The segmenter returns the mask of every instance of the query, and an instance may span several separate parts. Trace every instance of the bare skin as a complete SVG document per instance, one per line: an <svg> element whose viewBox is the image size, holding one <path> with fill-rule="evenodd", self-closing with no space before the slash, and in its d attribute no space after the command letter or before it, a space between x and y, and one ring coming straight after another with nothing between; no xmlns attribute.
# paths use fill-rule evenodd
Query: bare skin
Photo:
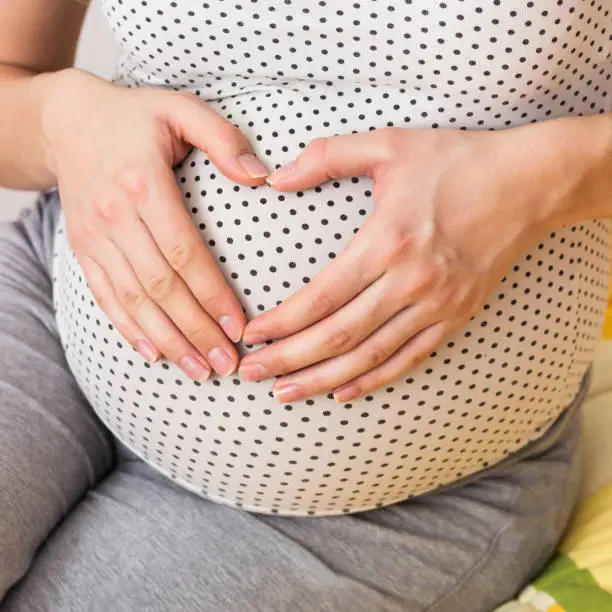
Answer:
<svg viewBox="0 0 612 612"><path fill-rule="evenodd" d="M490 291L526 247L555 228L584 219L612 216L612 114L559 118L500 131L421 130L393 128L315 139L299 154L294 171L268 183L282 192L309 189L333 177L371 175L375 184L376 211L341 255L301 291L246 324L239 303L226 284L182 205L171 169L193 145L205 151L220 171L240 185L262 185L267 172L250 157L248 175L236 157L251 150L242 132L193 96L148 88L127 91L70 67L86 8L73 0L30 0L27 12L17 2L0 4L0 114L11 119L0 124L0 183L15 188L36 189L59 185L72 245L100 306L127 340L152 362L164 355L181 366L193 378L204 381L212 368L220 374L231 374L239 363L233 341L256 343L273 338L276 342L243 358L238 374L250 381L281 375L272 388L281 402L332 390L341 402L380 387L425 359L452 331L481 308Z"/></svg>
<svg viewBox="0 0 612 612"><path fill-rule="evenodd" d="M339 402L352 400L388 383L420 363L456 329L481 309L490 293L524 250L556 228L587 219L612 217L612 113L582 117L558 118L499 131L476 131L390 128L317 139L303 149L289 173L278 170L266 180L279 191L308 190L332 178L366 175L373 178L376 209L344 251L304 288L248 323L244 335L245 342L277 341L243 358L238 373L248 381L283 375L273 383L273 394L282 403L332 391Z"/></svg>
<svg viewBox="0 0 612 612"><path fill-rule="evenodd" d="M262 184L267 171L255 156L243 132L192 94L150 88L132 89L117 86L86 72L71 67L86 8L73 0L30 0L27 11L18 3L0 4L0 114L9 120L0 123L0 184L14 188L38 189L59 186L69 239L96 300L120 333L149 361L157 361L162 355L179 365L192 379L203 381L214 371L227 376L237 368L238 356L235 345L246 322L242 308L200 236L184 206L171 168L194 146L204 151L223 174L239 184L251 186Z"/></svg>

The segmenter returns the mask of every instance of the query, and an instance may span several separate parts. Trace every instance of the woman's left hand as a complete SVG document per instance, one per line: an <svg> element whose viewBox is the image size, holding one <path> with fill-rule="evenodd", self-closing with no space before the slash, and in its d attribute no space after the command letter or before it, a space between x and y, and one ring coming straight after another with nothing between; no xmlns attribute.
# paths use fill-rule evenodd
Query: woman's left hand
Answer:
<svg viewBox="0 0 612 612"><path fill-rule="evenodd" d="M526 248L546 231L543 215L551 188L551 171L539 164L536 126L526 125L499 131L470 131L446 129L413 129L388 127L363 133L313 139L296 158L293 168L275 181L278 171L268 178L271 185L282 192L310 189L332 178L371 176L376 208L350 242L347 248L307 285L274 308L249 321L242 337L250 345L277 338L279 340L243 358L238 374L245 380L259 380L288 373L275 381L272 391L279 401L288 402L333 390L337 402L348 401L384 385L419 364L454 331L479 311L488 296Z"/></svg>

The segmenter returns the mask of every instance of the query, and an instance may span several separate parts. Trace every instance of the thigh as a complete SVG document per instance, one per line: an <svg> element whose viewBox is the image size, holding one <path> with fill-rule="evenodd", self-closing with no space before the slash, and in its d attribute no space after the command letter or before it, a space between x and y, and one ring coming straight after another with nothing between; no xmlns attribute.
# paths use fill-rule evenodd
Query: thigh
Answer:
<svg viewBox="0 0 612 612"><path fill-rule="evenodd" d="M15 222L0 224L0 491L0 600L9 587L25 573L37 548L62 517L109 468L112 460L112 446L108 436L88 406L66 364L55 324L52 302L51 267L53 230L57 212L56 205L42 193L34 205Z"/></svg>
<svg viewBox="0 0 612 612"><path fill-rule="evenodd" d="M2 612L29 610L62 611L197 611L333 612L487 612L517 591L550 557L568 520L576 498L579 470L580 408L587 385L546 435L501 464L454 486L381 509L344 516L296 517L255 514L200 498L179 487L127 452L118 470L93 490L45 545L27 579L14 592Z"/></svg>

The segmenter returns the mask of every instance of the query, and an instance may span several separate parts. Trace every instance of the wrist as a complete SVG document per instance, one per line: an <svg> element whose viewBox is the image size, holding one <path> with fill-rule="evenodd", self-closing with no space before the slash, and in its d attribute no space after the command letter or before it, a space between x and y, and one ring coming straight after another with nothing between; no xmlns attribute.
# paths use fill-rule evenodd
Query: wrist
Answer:
<svg viewBox="0 0 612 612"><path fill-rule="evenodd" d="M57 178L57 164L55 154L57 135L63 129L59 118L66 115L66 107L67 101L75 97L80 83L89 78L98 78L85 71L72 67L53 72L39 74L33 78L31 92L38 110L36 114L38 120L35 123L40 135L40 139L45 166L47 171Z"/></svg>
<svg viewBox="0 0 612 612"><path fill-rule="evenodd" d="M522 150L523 164L527 166L530 185L534 188L531 205L535 214L533 223L543 235L560 227L589 219L612 216L612 112L581 117L574 116L557 118L516 128L517 143Z"/></svg>
<svg viewBox="0 0 612 612"><path fill-rule="evenodd" d="M580 155L571 162L577 165L582 161L582 165L579 169L579 179L574 190L566 201L562 201L558 207L558 214L565 223L574 223L588 219L612 217L612 112L596 115L578 119L574 124L575 130L570 137L580 140L585 146L585 150L580 151Z"/></svg>

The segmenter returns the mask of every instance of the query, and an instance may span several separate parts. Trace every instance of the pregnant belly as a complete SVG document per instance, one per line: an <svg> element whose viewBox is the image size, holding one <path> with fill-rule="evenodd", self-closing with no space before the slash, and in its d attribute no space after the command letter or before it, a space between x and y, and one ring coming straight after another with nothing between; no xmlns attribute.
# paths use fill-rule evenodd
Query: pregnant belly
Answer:
<svg viewBox="0 0 612 612"><path fill-rule="evenodd" d="M202 384L191 381L172 363L147 364L118 334L95 303L68 243L61 218L56 238L54 298L59 329L70 367L93 408L115 435L146 461L197 494L254 511L287 514L333 514L353 512L391 504L428 491L489 466L541 435L576 394L601 330L606 303L609 268L609 222L590 221L555 232L525 253L493 292L483 310L418 367L362 399L338 404L329 393L282 405L270 394L271 381L245 382L236 377L213 377ZM371 180L363 177L333 181L303 193L278 193L266 185L255 188L238 186L221 175L202 153L196 150L176 169L177 181L195 224L250 317L272 307L305 285L343 249L374 208ZM254 350L239 344L241 355Z"/></svg>

